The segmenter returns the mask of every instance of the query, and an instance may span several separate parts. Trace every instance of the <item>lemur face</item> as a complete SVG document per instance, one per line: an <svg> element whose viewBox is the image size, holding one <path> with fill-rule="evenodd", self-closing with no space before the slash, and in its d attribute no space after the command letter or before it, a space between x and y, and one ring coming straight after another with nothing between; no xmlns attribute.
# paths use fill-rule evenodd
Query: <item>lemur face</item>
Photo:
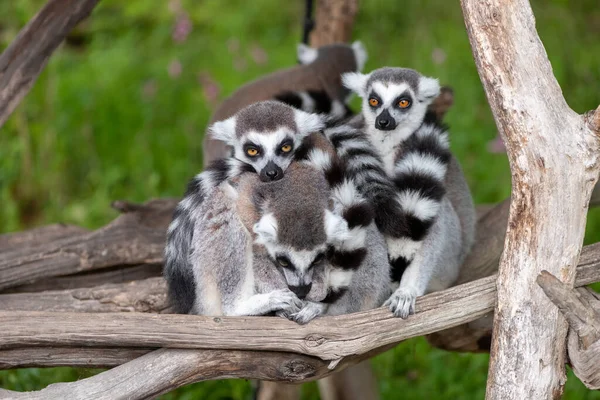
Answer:
<svg viewBox="0 0 600 400"><path fill-rule="evenodd" d="M217 122L211 126L210 131L214 138L225 142L233 148L233 157L252 166L263 182L280 180L293 159L294 152L306 136L323 128L323 123L318 115L301 111L279 102L273 101L263 101L248 106L226 120Z"/></svg>
<svg viewBox="0 0 600 400"><path fill-rule="evenodd" d="M282 272L288 286L300 299L304 299L310 291L316 270L323 274L325 270L323 267L327 262L327 252L331 243L350 239L352 234L346 221L341 217L325 209L324 216L318 221L312 221L302 220L309 218L299 212L296 220L288 220L285 224L277 220L273 213L267 213L254 225L253 230L256 235L255 243L264 245L276 268ZM299 232L308 223L313 223L313 227L320 224L321 228L316 236L311 235L309 243L301 238L305 232Z"/></svg>
<svg viewBox="0 0 600 400"><path fill-rule="evenodd" d="M422 123L428 106L439 93L439 84L436 79L425 77L413 70L402 68L381 68L366 75L356 73L344 74L344 84L363 99L362 113L370 133L382 137L393 135L403 139L410 134Z"/></svg>

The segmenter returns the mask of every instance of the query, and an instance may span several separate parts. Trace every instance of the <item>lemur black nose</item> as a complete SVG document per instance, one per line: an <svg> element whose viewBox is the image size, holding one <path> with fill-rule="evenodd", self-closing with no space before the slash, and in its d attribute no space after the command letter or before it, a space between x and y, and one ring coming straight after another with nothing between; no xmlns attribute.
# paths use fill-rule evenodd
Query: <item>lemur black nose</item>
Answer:
<svg viewBox="0 0 600 400"><path fill-rule="evenodd" d="M310 291L312 286L312 281L310 284L297 286L288 285L288 287L291 291L297 295L299 299L304 299L306 296Z"/></svg>
<svg viewBox="0 0 600 400"><path fill-rule="evenodd" d="M284 174L282 169L276 164L272 161L269 161L265 167L261 170L259 176L261 181L265 182L276 181L282 179Z"/></svg>
<svg viewBox="0 0 600 400"><path fill-rule="evenodd" d="M390 123L390 121L386 119L381 119L377 121L379 127L382 128L386 128Z"/></svg>

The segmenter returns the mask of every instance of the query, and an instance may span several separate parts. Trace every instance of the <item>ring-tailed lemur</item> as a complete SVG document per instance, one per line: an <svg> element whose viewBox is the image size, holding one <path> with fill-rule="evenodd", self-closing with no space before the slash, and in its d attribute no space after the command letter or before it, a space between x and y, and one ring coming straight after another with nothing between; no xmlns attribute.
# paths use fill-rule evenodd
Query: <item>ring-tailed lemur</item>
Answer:
<svg viewBox="0 0 600 400"><path fill-rule="evenodd" d="M329 289L341 290L350 283L354 265L335 266L336 254L347 255L353 252L353 259L362 260L365 256L365 229L370 223L370 207L352 189L349 181L339 187L343 197L333 194L333 205L330 199L330 190L325 176L333 177L340 174L330 171L326 175L313 165L295 162L284 179L268 183L259 183L255 174L244 174L231 182L225 182L218 186L197 209L199 216L194 227L193 249L188 264L172 265L164 271L169 285L169 294L175 305L187 303L189 308L176 311L210 315L261 315L276 311L301 323L316 316L301 312L299 298L311 303L327 301ZM186 303L179 298L182 293L193 295ZM302 203L296 202L296 194L302 194ZM256 234L256 240L252 240L251 230Z"/></svg>
<svg viewBox="0 0 600 400"><path fill-rule="evenodd" d="M458 203L454 206L445 198L448 164L457 162L451 158L446 131L431 114L426 118L428 105L439 94L439 85L435 79L424 77L412 70L397 68L382 68L367 75L347 73L343 78L346 85L364 99L362 114L346 124L325 131L341 158L345 160L361 191L374 205L376 225L386 237L391 266L391 280L400 286L386 303L396 315L404 318L414 311L414 300L430 288L448 286L455 280L462 259L470 247L474 233L474 212L468 187L460 183L455 186L461 188L454 198ZM448 250L449 259L442 264L429 262L424 266L424 247L432 237L438 238L442 249L459 235L456 257L452 257L454 246ZM465 182L459 167L452 169L455 181ZM428 248L429 256L437 253ZM440 232L449 237L440 236Z"/></svg>
<svg viewBox="0 0 600 400"><path fill-rule="evenodd" d="M350 96L350 91L342 85L341 76L344 72L361 71L367 59L367 53L362 44L357 41L350 45L344 44L329 45L314 49L302 44L298 45L298 58L302 65L280 70L262 77L239 88L222 103L215 111L209 122L210 126L216 122L226 120L248 105L265 100L275 100L278 96L281 100L308 112L325 113L332 115L345 116L348 110L345 105ZM226 143L214 137L208 131L203 142L204 165L207 166L215 160L228 156L232 153Z"/></svg>

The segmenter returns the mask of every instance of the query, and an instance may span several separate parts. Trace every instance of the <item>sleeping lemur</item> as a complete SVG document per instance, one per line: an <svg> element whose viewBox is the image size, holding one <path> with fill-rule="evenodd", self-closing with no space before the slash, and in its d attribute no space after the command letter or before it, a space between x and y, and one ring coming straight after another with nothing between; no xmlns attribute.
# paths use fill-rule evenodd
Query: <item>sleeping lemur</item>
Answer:
<svg viewBox="0 0 600 400"><path fill-rule="evenodd" d="M301 65L277 71L246 84L235 91L218 107L209 121L210 125L228 119L244 108L254 103L269 100L279 100L304 111L327 114L333 120L346 116L349 112L346 103L350 96L350 91L342 85L341 76L344 72L359 71L363 68L367 58L367 53L362 44L357 41L350 45L344 44L333 44L314 49L302 44L298 45L298 58ZM225 141L212 135L210 131L205 134L203 145L204 165L207 166L214 161L231 155L231 150Z"/></svg>
<svg viewBox="0 0 600 400"><path fill-rule="evenodd" d="M368 265L374 268L373 255L368 256L364 243L371 244L372 240L366 238L368 228L372 229L370 208L358 195L350 181L340 178L344 174L334 171L337 167L330 162L327 171L308 163L293 163L283 179L273 182L260 182L256 174L247 173L217 186L196 211L199 216L194 226L193 246L188 264L172 264L165 271L170 297L179 312L188 312L207 315L261 315L275 312L302 324L326 311L329 304L338 302L351 285L353 272L367 260L371 260ZM381 239L379 255L385 261L386 249ZM354 261L341 265L336 263L341 259ZM385 274L380 270L371 280ZM296 201L299 194L303 202ZM385 263L378 262L379 269ZM387 287L385 280L380 286ZM337 184L331 180L344 181Z"/></svg>
<svg viewBox="0 0 600 400"><path fill-rule="evenodd" d="M345 161L361 192L374 206L377 226L386 238L391 266L390 276L393 284L399 286L385 304L398 316L405 318L414 311L415 298L429 291L449 287L457 277L459 268L473 241L475 217L471 196L460 167L450 153L446 130L427 109L432 100L439 94L439 85L435 79L424 77L415 71L401 68L382 68L367 75L352 73L344 75L344 83L363 99L362 115L356 117L347 124L328 129L324 132L336 148L339 156Z"/></svg>

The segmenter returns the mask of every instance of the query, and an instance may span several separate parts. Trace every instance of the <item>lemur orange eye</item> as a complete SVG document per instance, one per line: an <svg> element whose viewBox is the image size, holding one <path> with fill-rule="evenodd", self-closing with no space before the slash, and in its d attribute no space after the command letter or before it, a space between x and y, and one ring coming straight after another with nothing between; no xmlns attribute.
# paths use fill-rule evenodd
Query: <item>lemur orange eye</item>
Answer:
<svg viewBox="0 0 600 400"><path fill-rule="evenodd" d="M379 101L378 100L374 98L370 98L369 101L369 105L373 107L375 107L379 105Z"/></svg>
<svg viewBox="0 0 600 400"><path fill-rule="evenodd" d="M410 105L410 101L405 99L403 99L398 102L398 106L401 108L406 108Z"/></svg>
<svg viewBox="0 0 600 400"><path fill-rule="evenodd" d="M251 157L257 156L259 152L258 149L250 147L251 148L247 148L246 151L247 155Z"/></svg>
<svg viewBox="0 0 600 400"><path fill-rule="evenodd" d="M281 146L281 151L285 152L283 153L288 153L292 150L292 146L289 144L283 144L285 145Z"/></svg>

